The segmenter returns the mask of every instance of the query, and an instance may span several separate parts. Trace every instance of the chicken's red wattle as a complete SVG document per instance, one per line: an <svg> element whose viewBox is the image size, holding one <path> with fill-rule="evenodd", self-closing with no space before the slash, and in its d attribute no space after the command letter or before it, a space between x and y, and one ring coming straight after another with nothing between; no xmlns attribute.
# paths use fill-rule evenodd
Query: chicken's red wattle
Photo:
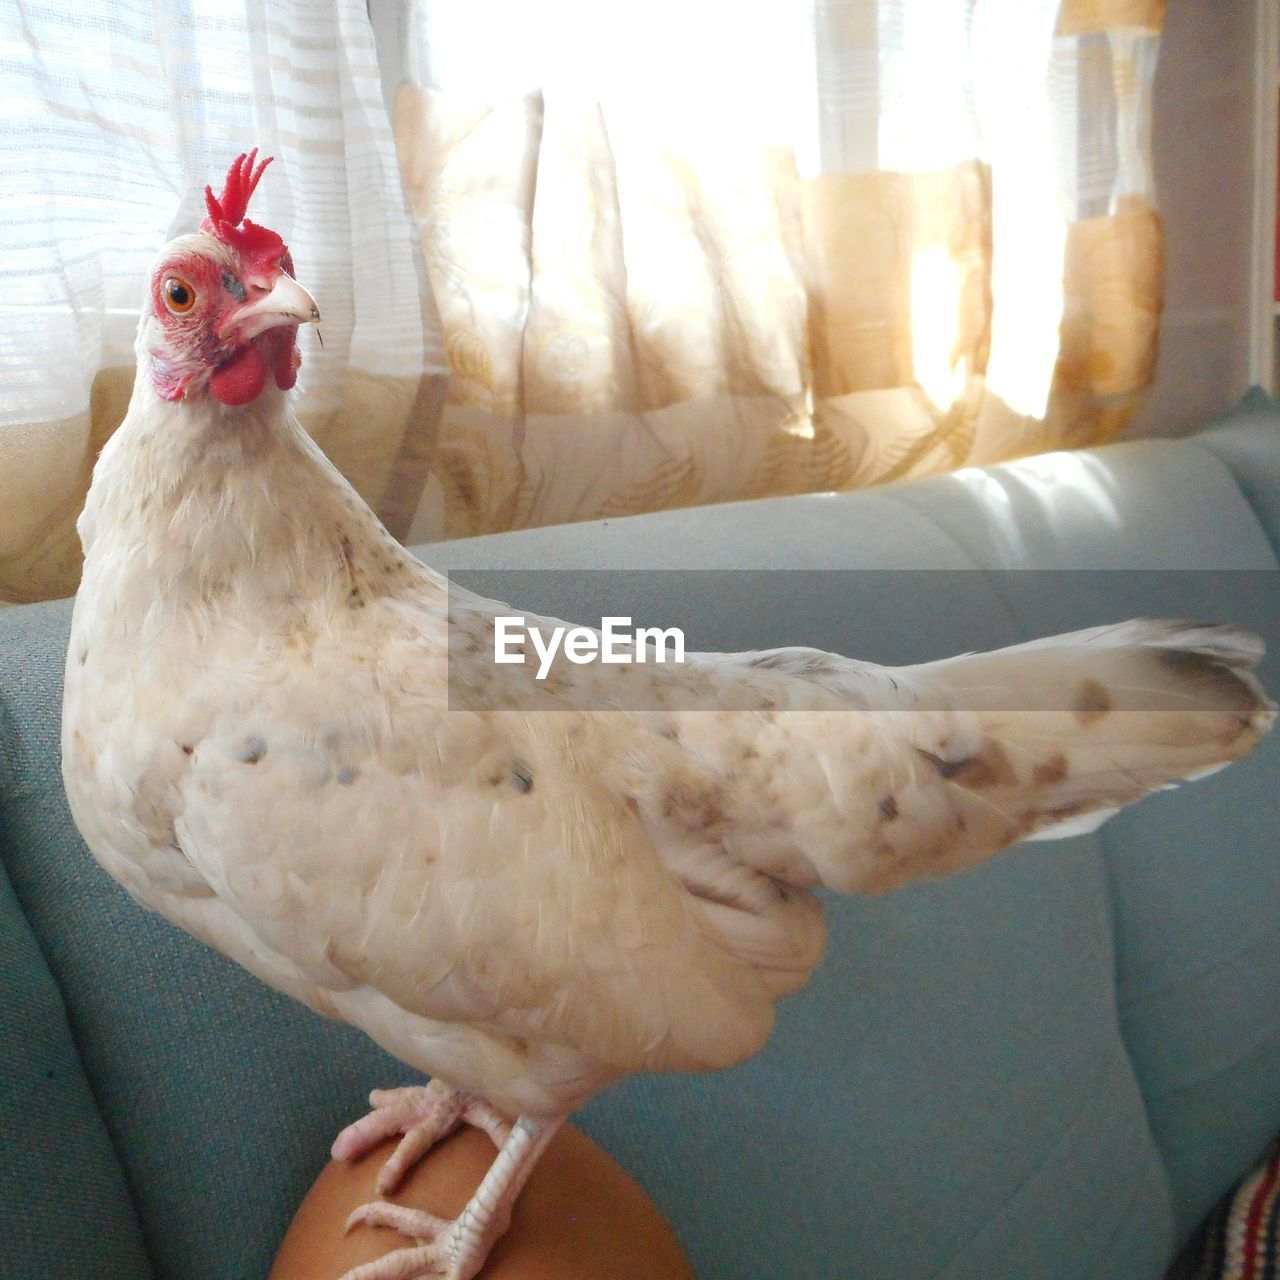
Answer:
<svg viewBox="0 0 1280 1280"><path fill-rule="evenodd" d="M295 328L278 331L277 341L271 362L276 383L280 390L291 390L296 383L301 360L297 346Z"/></svg>
<svg viewBox="0 0 1280 1280"><path fill-rule="evenodd" d="M259 395L264 388L268 371L266 361L253 343L248 343L215 370L209 381L210 392L222 403L231 406L241 406L249 403Z"/></svg>
<svg viewBox="0 0 1280 1280"><path fill-rule="evenodd" d="M241 406L249 403L263 392L269 371L280 390L290 390L296 383L300 359L297 351L295 326L268 331L246 344L220 365L210 378L209 389L221 403L231 406Z"/></svg>

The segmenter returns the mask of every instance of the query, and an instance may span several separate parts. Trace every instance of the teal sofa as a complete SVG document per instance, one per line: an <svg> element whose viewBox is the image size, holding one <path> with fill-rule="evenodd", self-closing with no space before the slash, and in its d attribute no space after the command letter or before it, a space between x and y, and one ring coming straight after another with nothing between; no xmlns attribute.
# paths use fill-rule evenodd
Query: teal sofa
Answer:
<svg viewBox="0 0 1280 1280"><path fill-rule="evenodd" d="M743 1067L714 1076L632 1079L597 1099L578 1120L637 1177L668 1217L705 1280L1154 1280L1280 1126L1280 734L1242 765L1127 812L1091 838L1019 847L972 873L872 900L831 900L829 958L811 986L785 1003L770 1048ZM260 1280L336 1129L359 1112L367 1089L411 1077L358 1034L297 1007L131 902L93 863L72 827L59 780L60 681L69 602L0 610L0 1274L10 1280ZM1258 398L1197 439L1129 443L852 494L793 497L518 533L423 549L433 563L528 606L599 618L597 592L686 627L692 644L725 648L805 642L881 660L912 661L1143 613L1231 620L1262 630L1273 647L1263 677L1280 690L1280 411ZM751 570L743 573L580 573L598 570Z"/></svg>

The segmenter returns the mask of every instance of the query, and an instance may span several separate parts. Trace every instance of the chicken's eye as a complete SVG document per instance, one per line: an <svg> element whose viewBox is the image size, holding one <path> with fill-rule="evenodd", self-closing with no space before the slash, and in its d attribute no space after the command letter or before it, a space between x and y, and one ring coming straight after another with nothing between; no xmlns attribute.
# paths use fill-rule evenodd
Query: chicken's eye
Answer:
<svg viewBox="0 0 1280 1280"><path fill-rule="evenodd" d="M163 282L162 291L166 305L171 312L178 314L189 312L196 302L196 290L189 282L179 277L168 277Z"/></svg>

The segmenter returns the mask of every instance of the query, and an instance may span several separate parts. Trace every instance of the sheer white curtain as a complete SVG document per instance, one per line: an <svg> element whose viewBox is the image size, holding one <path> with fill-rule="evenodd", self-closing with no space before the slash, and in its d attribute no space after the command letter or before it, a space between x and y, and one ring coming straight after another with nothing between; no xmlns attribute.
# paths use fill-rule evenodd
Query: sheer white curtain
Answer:
<svg viewBox="0 0 1280 1280"><path fill-rule="evenodd" d="M73 591L79 567L73 526L96 452L122 415L132 381L132 344L149 261L166 239L199 223L203 185L217 185L235 153L255 146L277 157L254 200L253 217L286 236L300 276L323 308L322 350L310 330L304 336L303 421L393 526L416 504L430 442L432 375L442 368L436 324L411 222L406 213L364 0L81 0L62 6L0 0L0 280L0 599L33 599Z"/></svg>

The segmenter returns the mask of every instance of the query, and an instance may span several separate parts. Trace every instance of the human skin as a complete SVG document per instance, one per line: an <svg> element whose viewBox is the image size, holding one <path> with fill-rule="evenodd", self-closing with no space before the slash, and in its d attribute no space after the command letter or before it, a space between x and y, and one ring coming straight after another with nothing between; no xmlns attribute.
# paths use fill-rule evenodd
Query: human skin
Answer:
<svg viewBox="0 0 1280 1280"><path fill-rule="evenodd" d="M554 1138L516 1204L509 1230L498 1240L477 1280L694 1280L693 1273L664 1217L629 1175L579 1131L566 1124ZM378 1198L373 1181L395 1144L389 1140L358 1160L328 1164L303 1201L285 1237L268 1280L335 1280L350 1268L406 1246L405 1238L392 1230L361 1225L344 1235L346 1216L359 1205ZM443 1142L413 1168L390 1200L451 1218L461 1211L494 1159L494 1147L485 1134L466 1127Z"/></svg>

